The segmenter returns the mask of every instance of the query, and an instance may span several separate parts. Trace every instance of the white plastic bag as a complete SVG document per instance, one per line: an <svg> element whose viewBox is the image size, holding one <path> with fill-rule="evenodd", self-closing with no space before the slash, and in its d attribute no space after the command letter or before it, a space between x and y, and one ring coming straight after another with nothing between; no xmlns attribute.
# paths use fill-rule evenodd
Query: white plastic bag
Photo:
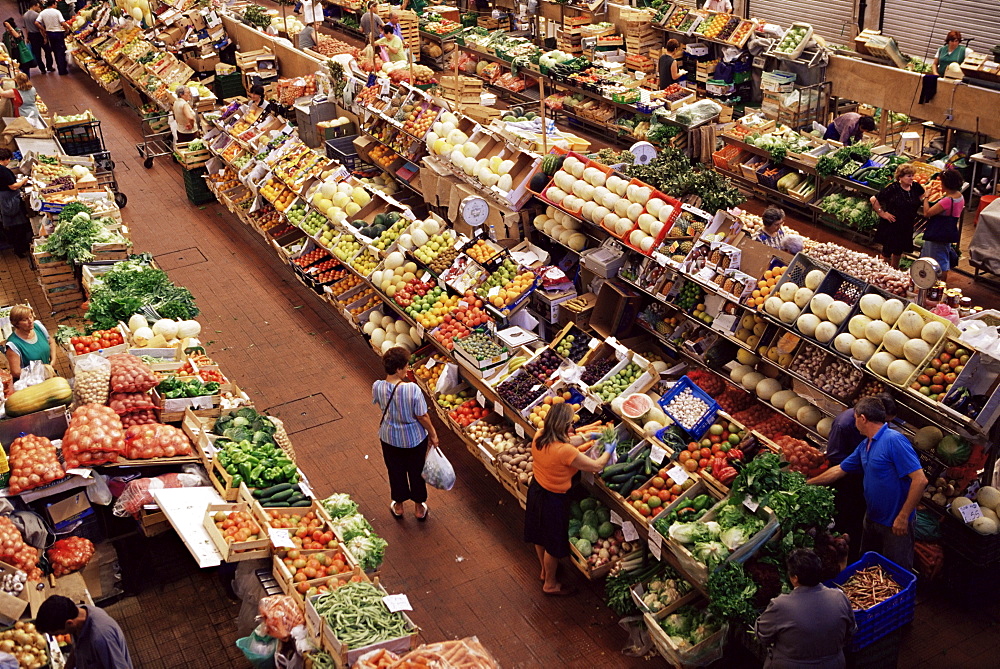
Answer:
<svg viewBox="0 0 1000 669"><path fill-rule="evenodd" d="M433 487L444 490L450 490L454 486L456 479L456 475L453 467L441 451L439 447L433 447L427 454L422 472L422 477L427 483Z"/></svg>
<svg viewBox="0 0 1000 669"><path fill-rule="evenodd" d="M13 387L15 391L30 387L46 380L47 376L44 363L35 360L30 362L27 368L22 368L20 378L14 382Z"/></svg>
<svg viewBox="0 0 1000 669"><path fill-rule="evenodd" d="M97 354L91 353L76 358L74 369L74 398L77 405L90 403L107 404L109 394L111 371L111 364L109 360Z"/></svg>

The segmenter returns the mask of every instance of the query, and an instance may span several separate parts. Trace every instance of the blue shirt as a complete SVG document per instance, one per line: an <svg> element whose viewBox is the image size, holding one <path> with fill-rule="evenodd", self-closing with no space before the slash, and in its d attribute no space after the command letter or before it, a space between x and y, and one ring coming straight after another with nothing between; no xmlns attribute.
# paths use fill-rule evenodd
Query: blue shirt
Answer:
<svg viewBox="0 0 1000 669"><path fill-rule="evenodd" d="M429 435L424 428L415 417L426 415L428 411L426 400L420 387L416 383L404 382L399 385L379 429L380 440L398 448L412 448L418 446ZM377 404L381 410L385 410L395 385L385 380L377 380L372 387L373 404Z"/></svg>
<svg viewBox="0 0 1000 669"><path fill-rule="evenodd" d="M100 608L85 605L87 617L80 632L74 637L76 666L89 669L132 669L133 666L123 632L115 620Z"/></svg>
<svg viewBox="0 0 1000 669"><path fill-rule="evenodd" d="M910 486L909 474L921 469L919 459L906 436L890 429L885 424L869 442L864 442L839 465L845 472L864 471L864 493L868 509L867 513L869 520L885 526L892 526L907 497Z"/></svg>

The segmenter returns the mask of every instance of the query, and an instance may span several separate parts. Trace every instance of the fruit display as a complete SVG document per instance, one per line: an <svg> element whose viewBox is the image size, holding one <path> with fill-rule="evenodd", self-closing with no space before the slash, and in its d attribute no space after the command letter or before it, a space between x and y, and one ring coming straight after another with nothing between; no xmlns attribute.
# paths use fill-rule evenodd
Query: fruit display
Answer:
<svg viewBox="0 0 1000 669"><path fill-rule="evenodd" d="M717 38L724 27L728 25L731 19L736 18L725 14L712 14L699 25L695 32L709 38ZM740 21L736 19L737 24Z"/></svg>
<svg viewBox="0 0 1000 669"><path fill-rule="evenodd" d="M414 107L406 114L402 129L408 134L422 140L429 131L436 120L441 109L429 103L425 102L418 107Z"/></svg>
<svg viewBox="0 0 1000 669"><path fill-rule="evenodd" d="M867 313L862 317L866 318L864 337L872 344L879 338L878 348L867 361L867 368L876 375L898 386L907 386L918 371L925 368L924 363L930 361L939 344L948 332L948 325L915 305L910 305L900 312L890 330L887 321L873 320ZM850 320L851 334L858 332L861 326L855 327L855 319L863 318L859 315ZM933 371L932 378L938 373L938 367L926 367ZM862 302L862 311L865 306ZM875 329L880 322L880 327Z"/></svg>
<svg viewBox="0 0 1000 669"><path fill-rule="evenodd" d="M573 398L572 392L564 391L564 392L544 397L542 402L533 407L529 413L527 419L536 429L540 429L544 425L545 418L554 405L565 403L570 403ZM571 405L574 411L579 411L582 406L578 403L572 403Z"/></svg>
<svg viewBox="0 0 1000 669"><path fill-rule="evenodd" d="M551 349L546 348L539 352L537 356L525 365L523 369L544 383L551 385L553 381L552 376L564 362L560 356Z"/></svg>
<svg viewBox="0 0 1000 669"><path fill-rule="evenodd" d="M792 24L783 36L781 40L774 49L775 53L786 54L792 54L796 52L802 43L809 39L812 33L812 28L809 24L796 22Z"/></svg>
<svg viewBox="0 0 1000 669"><path fill-rule="evenodd" d="M470 388L466 388L458 392L446 393L439 393L435 400L438 406L448 411L450 411L466 403L471 399L475 398L475 391Z"/></svg>
<svg viewBox="0 0 1000 669"><path fill-rule="evenodd" d="M487 262L496 256L502 249L490 243L483 239L479 239L463 250L474 260L482 264Z"/></svg>
<svg viewBox="0 0 1000 669"><path fill-rule="evenodd" d="M590 349L590 342L594 339L589 335L576 328L574 328L563 337L556 342L554 348L557 353L567 359L573 362L579 362L587 353Z"/></svg>
<svg viewBox="0 0 1000 669"><path fill-rule="evenodd" d="M808 477L816 476L828 468L829 464L826 458L820 451L803 440L784 435L775 438L774 443L781 448L782 456L789 464L789 470L801 473Z"/></svg>
<svg viewBox="0 0 1000 669"><path fill-rule="evenodd" d="M496 452L502 452L525 444L524 440L517 437L509 423L493 423L485 421L479 421L467 427L466 432L473 440Z"/></svg>
<svg viewBox="0 0 1000 669"><path fill-rule="evenodd" d="M228 513L220 510L213 515L213 522L227 544L261 539L263 534L259 525L248 511L232 511Z"/></svg>
<svg viewBox="0 0 1000 669"><path fill-rule="evenodd" d="M489 335L477 331L455 342L461 349L463 353L472 358L479 361L484 361L496 359L507 355L509 349L494 341Z"/></svg>
<svg viewBox="0 0 1000 669"><path fill-rule="evenodd" d="M748 305L760 308L765 305L766 301L786 270L788 266L778 265L766 270L762 278L758 280L757 287L751 294L747 301Z"/></svg>
<svg viewBox="0 0 1000 669"><path fill-rule="evenodd" d="M432 261L441 253L446 249L454 247L456 239L453 233L447 231L444 233L431 235L423 245L417 245L412 252L413 256L425 266L429 266ZM417 244L417 239L413 238L414 244Z"/></svg>
<svg viewBox="0 0 1000 669"><path fill-rule="evenodd" d="M291 260L291 263L296 266L302 268L307 268L315 264L330 258L328 251L322 248L318 248L311 251Z"/></svg>
<svg viewBox="0 0 1000 669"><path fill-rule="evenodd" d="M476 293L485 301L499 309L511 306L535 284L535 274L529 270L521 270L514 261L508 258L493 272L483 284L476 288Z"/></svg>
<svg viewBox="0 0 1000 669"><path fill-rule="evenodd" d="M548 392L547 387L522 369L498 385L496 389L498 394L504 402L520 411L524 410Z"/></svg>
<svg viewBox="0 0 1000 669"><path fill-rule="evenodd" d="M278 179L274 177L270 177L260 189L260 193L269 201L273 204L276 210L280 212L284 212L289 208L296 198L296 194Z"/></svg>
<svg viewBox="0 0 1000 669"><path fill-rule="evenodd" d="M674 301L678 308L688 311L696 310L700 305L702 314L705 308L703 302L705 296L705 292L699 285L692 281L686 281L683 285Z"/></svg>
<svg viewBox="0 0 1000 669"><path fill-rule="evenodd" d="M358 276L351 274L346 277L332 286L329 291L333 296L338 296L343 294L362 283L362 281Z"/></svg>
<svg viewBox="0 0 1000 669"><path fill-rule="evenodd" d="M610 510L592 496L579 502L575 501L570 505L569 539L574 548L585 558L589 569L595 569L617 560L633 550L633 545L625 541L620 528L616 528L610 521Z"/></svg>
<svg viewBox="0 0 1000 669"><path fill-rule="evenodd" d="M436 387L438 379L444 370L448 361L441 353L435 353L426 360L419 363L413 369L415 377L426 387L432 390Z"/></svg>
<svg viewBox="0 0 1000 669"><path fill-rule="evenodd" d="M401 235L411 224L410 220L400 216L373 241L372 246L381 251L385 251L395 243Z"/></svg>
<svg viewBox="0 0 1000 669"><path fill-rule="evenodd" d="M745 437L747 433L745 429L719 416L700 440L689 442L684 450L677 454L677 462L689 472L697 472L701 474L710 474L722 484L728 486L737 475L733 462L743 462L744 453L737 447Z"/></svg>
<svg viewBox="0 0 1000 669"><path fill-rule="evenodd" d="M488 415L490 411L480 406L476 399L472 399L463 403L448 413L449 417L461 427L466 427Z"/></svg>
<svg viewBox="0 0 1000 669"><path fill-rule="evenodd" d="M356 270L360 275L367 276L374 272L379 263L379 259L374 252L369 249L365 248L349 262L349 266Z"/></svg>
<svg viewBox="0 0 1000 669"><path fill-rule="evenodd" d="M779 380L767 376L747 364L739 364L731 372L730 379L747 390L754 393L761 402L768 402L774 407L783 412L809 429L827 430L829 423L824 421L824 414L810 402L792 390L784 387ZM742 421L756 429L755 422ZM788 337L791 333L786 333L783 337ZM764 435L772 438L768 433Z"/></svg>
<svg viewBox="0 0 1000 669"><path fill-rule="evenodd" d="M545 213L537 215L533 220L533 226L544 234L561 244L575 251L582 251L587 247L588 237L582 232L583 224L577 219L554 207L548 206Z"/></svg>
<svg viewBox="0 0 1000 669"><path fill-rule="evenodd" d="M459 255L458 251L454 246L450 246L441 250L431 262L427 264L428 269L435 274L440 276L448 269Z"/></svg>
<svg viewBox="0 0 1000 669"><path fill-rule="evenodd" d="M957 377L963 370L970 357L968 350L959 346L956 342L948 340L938 354L927 362L910 386L914 390L932 401L941 401L951 389Z"/></svg>
<svg viewBox="0 0 1000 669"><path fill-rule="evenodd" d="M643 370L633 362L629 362L625 367L607 379L590 387L590 391L597 396L605 403L611 403L643 373ZM616 405L612 404L613 410Z"/></svg>
<svg viewBox="0 0 1000 669"><path fill-rule="evenodd" d="M588 384L594 384L601 380L606 375L618 364L618 360L613 356L599 359L589 363L585 366L583 374L581 376L581 382Z"/></svg>
<svg viewBox="0 0 1000 669"><path fill-rule="evenodd" d="M449 351L454 349L454 340L462 338L470 335L472 331L464 324L456 320L452 319L450 314L446 314L441 325L432 332L432 336L445 347Z"/></svg>
<svg viewBox="0 0 1000 669"><path fill-rule="evenodd" d="M341 235L336 241L335 245L329 249L339 260L346 262L354 258L362 248L362 243L350 236L346 235Z"/></svg>
<svg viewBox="0 0 1000 669"><path fill-rule="evenodd" d="M281 560L295 586L296 591L304 595L313 585L306 582L319 578L350 572L352 569L342 551L336 548L336 541L334 537L334 548L318 552L306 553L299 549L289 549Z"/></svg>
<svg viewBox="0 0 1000 669"><path fill-rule="evenodd" d="M106 330L98 330L86 336L74 336L69 339L69 343L76 355L81 355L98 351L107 348L125 343L122 335L120 331L116 329L110 329Z"/></svg>

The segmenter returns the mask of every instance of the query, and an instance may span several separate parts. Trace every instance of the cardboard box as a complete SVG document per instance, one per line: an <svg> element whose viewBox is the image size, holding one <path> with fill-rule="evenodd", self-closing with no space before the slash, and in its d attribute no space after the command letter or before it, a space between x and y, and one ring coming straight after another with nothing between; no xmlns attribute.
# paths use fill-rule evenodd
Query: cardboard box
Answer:
<svg viewBox="0 0 1000 669"><path fill-rule="evenodd" d="M532 293L531 298L531 305L536 312L545 320L551 324L557 323L559 318L559 305L577 296L576 289L561 291L549 292L539 288Z"/></svg>
<svg viewBox="0 0 1000 669"><path fill-rule="evenodd" d="M15 596L4 592L0 592L0 624L7 625L12 625L21 618L28 606L31 588L26 584L24 588L19 595ZM0 579L8 574L23 571L4 562L0 562Z"/></svg>
<svg viewBox="0 0 1000 669"><path fill-rule="evenodd" d="M596 305L591 316L589 326L602 337L616 336L620 333L627 331L630 327L639 307L640 299L637 292L610 281L605 281L601 286Z"/></svg>
<svg viewBox="0 0 1000 669"><path fill-rule="evenodd" d="M89 515L93 515L94 511L90 504L85 491L81 491L63 500L47 505L47 513L58 535Z"/></svg>
<svg viewBox="0 0 1000 669"><path fill-rule="evenodd" d="M196 72L214 72L216 65L220 64L220 59L218 55L214 53L206 56L199 56L189 53L184 55L184 62Z"/></svg>

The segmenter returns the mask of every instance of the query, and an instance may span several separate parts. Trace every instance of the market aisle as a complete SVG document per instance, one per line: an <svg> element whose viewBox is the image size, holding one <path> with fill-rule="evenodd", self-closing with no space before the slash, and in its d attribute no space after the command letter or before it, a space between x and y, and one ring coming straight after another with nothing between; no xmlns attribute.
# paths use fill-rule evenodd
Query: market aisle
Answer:
<svg viewBox="0 0 1000 669"><path fill-rule="evenodd" d="M508 666L530 666L542 663L584 667L598 661L607 666L639 666L616 654L627 639L600 598L601 586L587 587L575 573L570 579L585 587L579 596L560 600L541 596L534 555L521 541L522 511L447 429L440 429L446 451L457 467L460 482L451 493L431 493L432 519L424 526L411 518L398 524L389 517L386 478L376 438L378 415L371 407L369 387L382 371L366 342L297 281L260 239L216 204L194 207L185 199L180 169L167 158L158 158L150 171L143 169L134 145L142 140L136 113L102 91L76 69L70 76L47 75L34 78L41 95L57 113L78 113L90 107L101 121L106 145L115 160L120 189L130 197L124 216L131 222L136 249L152 253L174 281L191 289L202 311L203 340L211 354L254 399L258 407L285 420L301 464L319 495L349 491L389 545L383 575L389 589L410 594L425 641L476 634Z"/></svg>

